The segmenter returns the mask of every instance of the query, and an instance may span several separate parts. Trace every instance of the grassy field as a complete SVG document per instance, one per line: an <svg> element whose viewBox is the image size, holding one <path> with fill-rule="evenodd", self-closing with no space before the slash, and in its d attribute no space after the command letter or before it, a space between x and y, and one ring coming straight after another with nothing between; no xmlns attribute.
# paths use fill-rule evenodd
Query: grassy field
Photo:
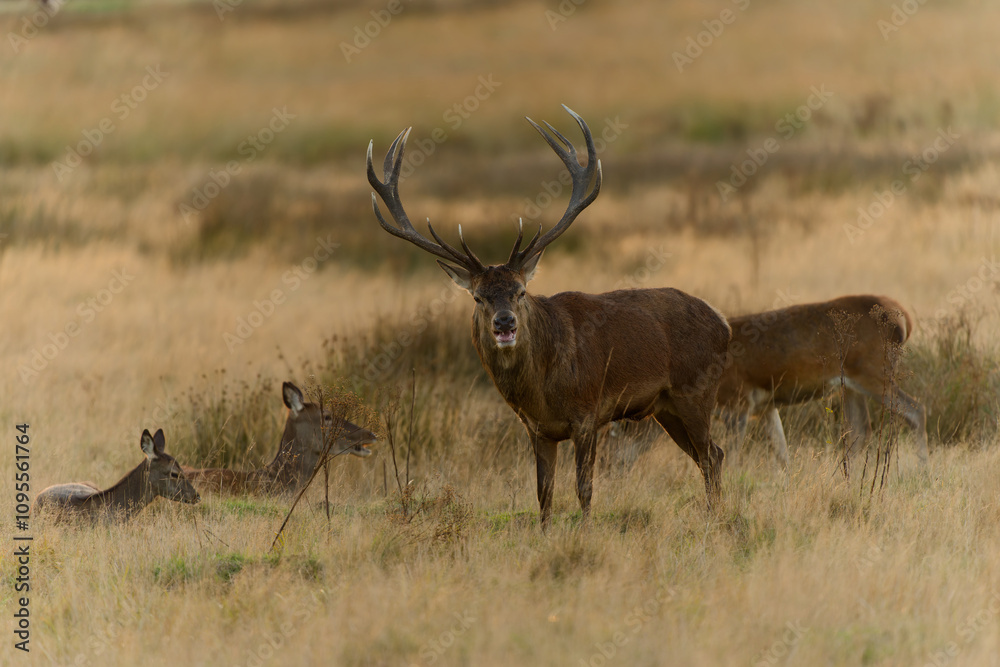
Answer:
<svg viewBox="0 0 1000 667"><path fill-rule="evenodd" d="M330 517L323 509L324 489L312 488L295 511L277 550L270 547L290 500L204 496L196 507L159 500L126 526L31 525L31 653L14 649L17 564L9 547L0 560L6 627L2 664L393 665L1000 665L1000 496L997 491L1000 346L998 336L1000 109L995 39L1000 7L972 0L925 4L893 19L893 3L747 2L472 2L95 2L79 0L50 15L33 3L11 3L0 14L8 51L0 61L0 306L0 420L10 447L0 463L5 535L14 536L15 425L30 423L32 495L52 483L87 480L106 488L139 463L141 429L164 428L168 450L184 465L259 465L273 457L284 419L280 382L355 393L360 406L350 414L383 435L372 458L336 458L330 470ZM782 473L757 433L739 464L726 466L722 507L709 513L697 468L665 435L653 435L633 466L616 463L628 440L607 436L591 521L581 523L568 442L561 456L552 530L538 528L533 458L523 431L482 370L468 336L472 302L425 255L380 230L371 213L363 159L370 138L380 156L400 129L413 125L403 197L414 221L427 216L452 240L458 223L484 260L505 259L519 218L551 225L567 199L554 191L560 163L521 117L544 119L579 140L561 102L579 112L602 139L603 194L546 254L531 288L536 294L669 285L686 290L733 314L857 293L888 294L908 307L916 323L900 383L929 407L930 463L922 470L905 429L884 487L858 462L848 480L838 469L839 407L836 397L784 412L792 464Z"/></svg>

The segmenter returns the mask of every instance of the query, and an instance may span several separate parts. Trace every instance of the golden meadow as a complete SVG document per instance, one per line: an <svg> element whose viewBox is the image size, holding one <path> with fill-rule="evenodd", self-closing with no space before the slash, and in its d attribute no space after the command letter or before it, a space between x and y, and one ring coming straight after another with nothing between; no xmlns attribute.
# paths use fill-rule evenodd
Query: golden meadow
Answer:
<svg viewBox="0 0 1000 667"><path fill-rule="evenodd" d="M9 453L0 458L6 535L13 536L15 424L30 423L32 492L68 480L110 486L140 461L139 433L163 427L168 451L186 465L258 466L273 457L282 424L281 381L353 394L351 414L383 435L373 458L337 458L296 509L276 550L270 547L290 501L205 495L196 507L159 500L128 524L111 526L31 524L31 653L16 651L9 630L2 651L8 664L660 665L664 664L997 665L1000 652L1000 514L997 491L997 66L998 8L989 3L651 2L269 2L121 2L78 0L49 10L22 1L3 7L4 56L0 61L0 288L2 308L0 407ZM629 441L608 436L591 521L581 525L568 443L557 480L554 525L546 536L538 528L531 446L476 359L468 334L472 304L425 255L380 230L371 212L363 155L371 139L379 156L403 127L413 126L403 192L408 211L455 241L457 224L485 261L502 261L514 239L517 218L552 225L565 204L557 160L521 117L547 120L578 141L562 102L582 114L601 141L605 185L600 197L547 253L530 288L537 293L670 285L736 314L852 293L887 294L905 304L917 322L899 382L928 406L931 456L923 471L905 429L884 487L857 468L848 480L838 469L839 405L836 397L784 412L793 463L780 472L762 435L752 432L748 454L725 471L723 509L707 512L700 474L668 437L653 434L634 466L620 463ZM4 608L12 628L17 567L9 548L2 561Z"/></svg>

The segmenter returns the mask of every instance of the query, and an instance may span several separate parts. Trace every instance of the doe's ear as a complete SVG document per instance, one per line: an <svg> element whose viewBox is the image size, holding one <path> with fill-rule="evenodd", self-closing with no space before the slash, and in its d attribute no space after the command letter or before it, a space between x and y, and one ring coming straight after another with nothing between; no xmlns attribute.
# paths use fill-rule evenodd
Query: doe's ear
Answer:
<svg viewBox="0 0 1000 667"><path fill-rule="evenodd" d="M457 285L465 289L471 293L471 273L466 269L449 265L439 259L437 262L441 267Z"/></svg>
<svg viewBox="0 0 1000 667"><path fill-rule="evenodd" d="M529 282L533 278L537 268L538 263L543 253L540 252L526 262L522 269L524 276L525 283Z"/></svg>
<svg viewBox="0 0 1000 667"><path fill-rule="evenodd" d="M284 404L296 414L302 411L305 402L301 390L296 386L290 382L284 382L282 387Z"/></svg>
<svg viewBox="0 0 1000 667"><path fill-rule="evenodd" d="M156 446L153 438L150 434L149 431L144 429L142 434L140 443L142 451L150 461L155 460L157 457ZM162 431L159 432L162 439Z"/></svg>
<svg viewBox="0 0 1000 667"><path fill-rule="evenodd" d="M165 437L162 428L157 430L153 436L154 451L158 456L164 454L165 448Z"/></svg>

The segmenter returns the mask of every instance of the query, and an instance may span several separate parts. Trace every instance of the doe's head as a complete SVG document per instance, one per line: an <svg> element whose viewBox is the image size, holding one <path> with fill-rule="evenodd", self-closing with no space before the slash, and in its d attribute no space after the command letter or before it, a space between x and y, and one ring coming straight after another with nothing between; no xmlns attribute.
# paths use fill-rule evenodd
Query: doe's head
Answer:
<svg viewBox="0 0 1000 667"><path fill-rule="evenodd" d="M201 498L186 476L175 458L165 452L165 440L162 428L158 429L154 435L150 435L148 430L144 430L140 442L141 449L147 458L148 468L148 484L153 496L161 496L167 499L187 503L197 503Z"/></svg>
<svg viewBox="0 0 1000 667"><path fill-rule="evenodd" d="M327 438L336 438L330 449L331 456L343 451L361 457L367 457L372 453L368 446L378 441L373 432L335 415L313 402L306 402L301 390L291 382L284 382L282 389L284 404L290 409L286 428L286 436L291 435L294 439L300 455L308 457L315 465L325 450Z"/></svg>

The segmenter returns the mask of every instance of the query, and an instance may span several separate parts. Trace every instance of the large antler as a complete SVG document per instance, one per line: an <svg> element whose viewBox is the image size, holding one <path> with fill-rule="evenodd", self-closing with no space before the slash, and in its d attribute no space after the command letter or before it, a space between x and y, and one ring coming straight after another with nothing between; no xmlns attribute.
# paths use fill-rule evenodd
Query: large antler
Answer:
<svg viewBox="0 0 1000 667"><path fill-rule="evenodd" d="M383 229L393 235L408 241L420 248L444 260L457 263L472 274L485 272L485 266L466 244L459 225L459 235L464 253L459 251L441 239L434 230L428 218L428 230L437 243L431 241L417 232L408 219L399 197L399 179L406 142L412 128L408 128L399 134L390 147L386 155L383 167L385 182L379 180L375 173L372 160L373 142L370 142L367 153L367 174L369 182L376 192L371 193L374 213ZM377 202L376 193L381 198L398 227L388 224L381 213Z"/></svg>
<svg viewBox="0 0 1000 667"><path fill-rule="evenodd" d="M587 147L588 159L586 167L581 166L578 160L576 150L572 143L552 126L545 121L548 132L526 116L527 121L538 131L567 167L572 178L572 191L570 201L565 212L559 222L542 236L541 227L524 249L520 251L520 246L523 236L523 229L519 227L519 233L506 266L520 271L529 260L542 252L545 247L561 235L572 223L579 214L596 199L601 187L602 179L602 172L591 133L585 121L565 105L564 109L576 120L584 135ZM593 188L587 193L591 180L594 180Z"/></svg>

